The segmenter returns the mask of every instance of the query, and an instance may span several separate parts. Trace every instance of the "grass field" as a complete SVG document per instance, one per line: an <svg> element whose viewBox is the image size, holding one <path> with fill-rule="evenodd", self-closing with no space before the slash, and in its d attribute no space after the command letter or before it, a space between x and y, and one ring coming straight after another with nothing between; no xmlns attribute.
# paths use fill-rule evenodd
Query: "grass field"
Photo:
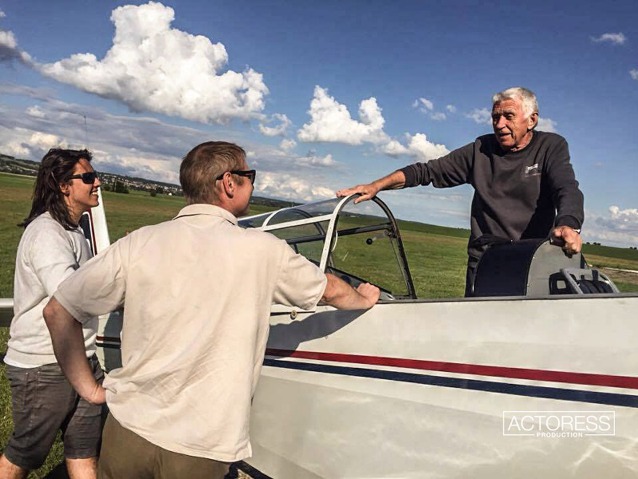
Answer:
<svg viewBox="0 0 638 479"><path fill-rule="evenodd" d="M417 293L420 298L445 298L462 296L464 289L466 256L467 230L428 225L414 222L399 221L401 233ZM15 254L22 230L16 226L28 213L34 178L0 173L0 202L2 214L0 218L0 297L12 297ZM110 237L113 242L139 227L171 219L184 205L184 198L159 195L153 198L147 193L133 191L129 194L103 192ZM616 270L638 270L638 251L594 245L584 245L584 253L590 264L605 269L623 292L638 292L638 275ZM12 429L9 389L2 365L0 377L0 446L4 446ZM31 474L31 478L45 477L60 461L62 456L61 445L58 441L44 467ZM7 328L0 328L0 355L4 355L8 333ZM253 205L250 214L257 214L267 211L266 207Z"/></svg>

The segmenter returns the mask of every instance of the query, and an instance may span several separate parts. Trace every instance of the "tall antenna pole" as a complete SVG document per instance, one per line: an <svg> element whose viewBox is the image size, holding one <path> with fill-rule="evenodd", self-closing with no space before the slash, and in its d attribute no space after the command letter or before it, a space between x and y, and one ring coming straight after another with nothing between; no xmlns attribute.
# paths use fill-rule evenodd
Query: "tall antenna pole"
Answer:
<svg viewBox="0 0 638 479"><path fill-rule="evenodd" d="M84 120L85 138L85 148L88 148L88 135L87 122L86 115L83 115Z"/></svg>

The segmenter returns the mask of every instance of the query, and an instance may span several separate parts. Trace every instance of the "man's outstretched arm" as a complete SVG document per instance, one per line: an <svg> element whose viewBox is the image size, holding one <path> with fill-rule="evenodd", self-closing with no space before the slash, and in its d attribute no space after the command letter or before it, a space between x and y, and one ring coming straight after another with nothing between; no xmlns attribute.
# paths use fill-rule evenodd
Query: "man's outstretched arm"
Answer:
<svg viewBox="0 0 638 479"><path fill-rule="evenodd" d="M332 274L326 272L327 282L321 301L326 303L339 309L369 309L378 301L380 294L379 288L368 283L362 283L355 289L344 281Z"/></svg>
<svg viewBox="0 0 638 479"><path fill-rule="evenodd" d="M63 372L73 387L81 397L93 404L101 404L105 402L105 390L96 382L86 357L82 326L53 296L44 309L44 318L50 333L56 358Z"/></svg>
<svg viewBox="0 0 638 479"><path fill-rule="evenodd" d="M362 195L353 201L356 203L363 201L369 200L377 195L379 191L386 190L399 189L404 187L406 180L405 174L400 170L398 170L386 176L376 180L368 184L363 184L337 191L336 194L339 197L343 197L358 193Z"/></svg>

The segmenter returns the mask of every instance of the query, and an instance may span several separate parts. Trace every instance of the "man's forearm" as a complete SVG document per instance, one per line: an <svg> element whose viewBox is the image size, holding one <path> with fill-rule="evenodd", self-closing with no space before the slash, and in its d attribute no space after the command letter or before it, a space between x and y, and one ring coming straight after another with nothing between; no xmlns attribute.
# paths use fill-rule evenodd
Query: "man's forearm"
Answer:
<svg viewBox="0 0 638 479"><path fill-rule="evenodd" d="M406 179L405 174L400 170L398 170L386 176L367 184L363 184L337 191L336 194L339 197L343 197L358 193L360 196L354 200L355 204L364 201L372 199L379 191L384 190L397 189L401 188L405 185Z"/></svg>
<svg viewBox="0 0 638 479"><path fill-rule="evenodd" d="M406 180L405 174L400 170L398 170L386 176L372 182L373 185L378 188L378 191L387 190L399 189L404 187Z"/></svg>
<svg viewBox="0 0 638 479"><path fill-rule="evenodd" d="M361 284L356 290L351 286L336 276L326 273L327 281L326 288L322 297L322 301L339 309L369 309L376 303L379 298L380 291L377 287L369 284Z"/></svg>
<svg viewBox="0 0 638 479"><path fill-rule="evenodd" d="M82 327L55 298L52 298L44 309L44 318L51 336L54 352L57 360L66 377L80 396L92 403L100 403L104 402L103 392L94 377L86 356Z"/></svg>

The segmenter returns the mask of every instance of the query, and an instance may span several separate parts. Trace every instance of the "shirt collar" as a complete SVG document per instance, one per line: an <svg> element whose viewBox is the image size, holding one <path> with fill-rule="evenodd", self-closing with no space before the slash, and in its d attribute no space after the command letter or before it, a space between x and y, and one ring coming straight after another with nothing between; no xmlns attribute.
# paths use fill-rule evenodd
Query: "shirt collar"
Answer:
<svg viewBox="0 0 638 479"><path fill-rule="evenodd" d="M191 204L181 209L177 216L174 219L187 216L204 215L219 217L235 225L239 224L237 218L230 212L220 207L210 204Z"/></svg>

